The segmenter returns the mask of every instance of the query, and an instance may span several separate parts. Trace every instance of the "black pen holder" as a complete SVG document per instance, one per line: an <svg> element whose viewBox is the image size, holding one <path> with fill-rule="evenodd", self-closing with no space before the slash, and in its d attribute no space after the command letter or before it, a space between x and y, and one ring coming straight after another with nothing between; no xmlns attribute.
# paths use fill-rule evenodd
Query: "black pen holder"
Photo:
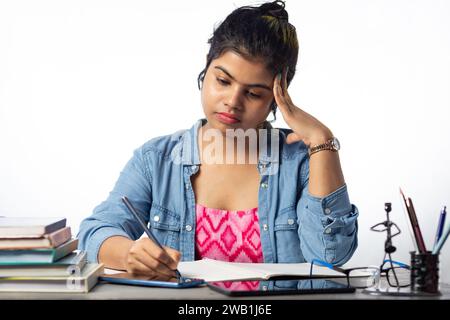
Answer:
<svg viewBox="0 0 450 320"><path fill-rule="evenodd" d="M411 291L417 293L421 293L440 294L439 289L439 254L433 254L428 251L425 253L410 252L411 256L411 271L410 275L411 279Z"/></svg>

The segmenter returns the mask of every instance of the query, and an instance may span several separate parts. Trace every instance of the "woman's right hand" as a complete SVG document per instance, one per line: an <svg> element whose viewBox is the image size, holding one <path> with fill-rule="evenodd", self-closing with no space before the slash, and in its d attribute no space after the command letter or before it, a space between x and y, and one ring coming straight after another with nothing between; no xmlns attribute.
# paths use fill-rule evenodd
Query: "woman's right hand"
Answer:
<svg viewBox="0 0 450 320"><path fill-rule="evenodd" d="M127 272L137 275L144 275L156 280L168 281L172 278L176 278L175 270L176 270L182 254L178 251L168 247L164 247L164 251L149 238L142 238L135 241L129 250L126 259L125 264Z"/></svg>

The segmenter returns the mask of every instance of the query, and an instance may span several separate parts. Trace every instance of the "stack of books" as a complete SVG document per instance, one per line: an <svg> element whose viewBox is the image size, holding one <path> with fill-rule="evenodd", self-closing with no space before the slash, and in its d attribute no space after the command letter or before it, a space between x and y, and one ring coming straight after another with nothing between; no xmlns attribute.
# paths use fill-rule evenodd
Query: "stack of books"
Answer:
<svg viewBox="0 0 450 320"><path fill-rule="evenodd" d="M87 263L85 252L77 250L78 239L72 237L71 228L66 225L66 218L22 218L0 217L0 292L8 291L23 292L88 292L97 284L99 275L103 273L103 264Z"/></svg>

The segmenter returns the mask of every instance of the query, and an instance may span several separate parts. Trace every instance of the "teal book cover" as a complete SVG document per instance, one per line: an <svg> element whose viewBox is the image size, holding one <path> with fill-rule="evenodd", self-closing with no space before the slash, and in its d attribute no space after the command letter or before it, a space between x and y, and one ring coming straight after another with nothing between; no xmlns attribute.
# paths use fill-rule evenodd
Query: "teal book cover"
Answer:
<svg viewBox="0 0 450 320"><path fill-rule="evenodd" d="M28 264L35 263L53 263L68 255L77 249L78 243L78 239L71 239L65 243L55 248L45 249L19 250L0 250L0 266L3 265L23 264L28 263Z"/></svg>

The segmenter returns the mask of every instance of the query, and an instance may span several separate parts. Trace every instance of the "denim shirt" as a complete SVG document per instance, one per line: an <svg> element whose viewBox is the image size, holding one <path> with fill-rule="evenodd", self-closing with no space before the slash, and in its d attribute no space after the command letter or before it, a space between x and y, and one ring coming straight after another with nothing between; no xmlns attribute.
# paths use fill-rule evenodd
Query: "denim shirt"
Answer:
<svg viewBox="0 0 450 320"><path fill-rule="evenodd" d="M287 144L286 137L293 130L282 128L273 129L269 124L266 136L261 138L263 152L259 152L257 167L260 177L258 196L258 209L262 250L265 263L290 263L309 262L313 259L319 259L340 266L349 260L357 247L358 215L358 208L350 203L346 184L324 197L315 197L308 193L309 169L309 158L307 146L302 142ZM181 130L173 134L153 138L137 149L122 171L113 189L107 199L94 208L93 214L81 221L79 235L79 249L87 252L88 261L98 262L98 254L100 247L105 240L113 236L123 236L133 240L138 240L143 233L143 229L134 219L122 202L121 197L125 195L130 199L161 244L181 251L182 261L195 261L195 234L196 226L195 197L190 177L198 172L200 165L198 143L198 129L206 123L206 119L199 119L189 130Z"/></svg>

